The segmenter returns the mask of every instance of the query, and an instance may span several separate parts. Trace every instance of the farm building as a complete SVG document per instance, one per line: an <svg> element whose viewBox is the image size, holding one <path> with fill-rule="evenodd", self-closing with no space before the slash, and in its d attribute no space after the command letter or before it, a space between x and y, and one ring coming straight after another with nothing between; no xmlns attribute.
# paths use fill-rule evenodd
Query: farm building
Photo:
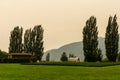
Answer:
<svg viewBox="0 0 120 80"><path fill-rule="evenodd" d="M32 58L32 54L30 53L10 53L9 56L10 59L31 59Z"/></svg>
<svg viewBox="0 0 120 80"><path fill-rule="evenodd" d="M78 57L71 57L67 59L69 60L67 61L72 62L80 62L80 58Z"/></svg>

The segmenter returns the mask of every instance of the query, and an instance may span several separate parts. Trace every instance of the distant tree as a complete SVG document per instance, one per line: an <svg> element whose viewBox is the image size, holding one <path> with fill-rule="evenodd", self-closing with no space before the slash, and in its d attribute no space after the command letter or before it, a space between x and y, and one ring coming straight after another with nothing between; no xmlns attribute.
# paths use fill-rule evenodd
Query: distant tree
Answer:
<svg viewBox="0 0 120 80"><path fill-rule="evenodd" d="M85 57L85 61L90 62L96 62L97 61L98 53L98 30L96 29L98 29L96 25L96 18L93 16L91 16L90 19L89 18L86 22L86 25L83 29L83 48Z"/></svg>
<svg viewBox="0 0 120 80"><path fill-rule="evenodd" d="M110 15L108 22L108 25L106 29L105 38L105 45L106 51L106 55L109 61L116 62L116 60L118 53L118 43L119 39L118 30L118 26L117 19L116 14L113 19Z"/></svg>
<svg viewBox="0 0 120 80"><path fill-rule="evenodd" d="M36 60L40 60L41 61L44 51L43 53L44 49L43 44L43 33L44 31L41 25L38 25L34 27L31 33L32 49L32 54L38 59Z"/></svg>
<svg viewBox="0 0 120 80"><path fill-rule="evenodd" d="M49 52L46 56L46 61L50 61L50 54Z"/></svg>
<svg viewBox="0 0 120 80"><path fill-rule="evenodd" d="M101 62L103 57L101 49L98 49L97 57L97 61L100 61Z"/></svg>
<svg viewBox="0 0 120 80"><path fill-rule="evenodd" d="M20 29L19 26L17 26L17 28L16 26L12 32L11 30L10 40L9 49L9 53L22 53L23 49L22 51L22 45L23 47L22 42L22 38L23 28L21 27Z"/></svg>
<svg viewBox="0 0 120 80"><path fill-rule="evenodd" d="M69 58L72 57L77 57L73 54L69 54Z"/></svg>
<svg viewBox="0 0 120 80"><path fill-rule="evenodd" d="M116 61L119 62L120 62L120 53L119 51Z"/></svg>
<svg viewBox="0 0 120 80"><path fill-rule="evenodd" d="M8 53L4 51L0 50L0 59L3 60L4 59L8 59Z"/></svg>
<svg viewBox="0 0 120 80"><path fill-rule="evenodd" d="M61 61L68 61L68 58L65 52L63 52L63 54L61 56Z"/></svg>
<svg viewBox="0 0 120 80"><path fill-rule="evenodd" d="M31 36L32 32L31 29L27 29L25 32L24 37L24 52L27 53L32 53L32 49L33 45L32 47L32 41Z"/></svg>

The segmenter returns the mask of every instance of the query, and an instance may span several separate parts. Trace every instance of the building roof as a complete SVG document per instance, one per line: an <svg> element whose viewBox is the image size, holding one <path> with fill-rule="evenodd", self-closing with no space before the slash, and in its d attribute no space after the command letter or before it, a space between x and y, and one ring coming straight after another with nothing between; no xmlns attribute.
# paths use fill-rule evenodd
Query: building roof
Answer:
<svg viewBox="0 0 120 80"><path fill-rule="evenodd" d="M31 56L33 54L29 53L11 53L8 55L30 55Z"/></svg>

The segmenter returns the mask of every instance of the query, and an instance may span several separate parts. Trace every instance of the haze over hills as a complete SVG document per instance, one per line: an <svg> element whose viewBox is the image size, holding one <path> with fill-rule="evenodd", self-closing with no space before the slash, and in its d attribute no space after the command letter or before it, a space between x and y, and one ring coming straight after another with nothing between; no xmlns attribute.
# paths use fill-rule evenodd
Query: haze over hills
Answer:
<svg viewBox="0 0 120 80"><path fill-rule="evenodd" d="M60 61L61 54L64 52L66 52L67 56L70 54L74 54L75 56L79 57L81 61L84 61L83 47L83 44L81 40L80 42L76 42L65 45L57 49L54 49L46 51L44 55L43 56L43 60L45 60L47 52L48 53L50 53L50 61ZM107 57L105 55L105 46L104 41L105 39L101 37L98 38L99 43L98 47L102 50L103 58ZM119 40L119 45L120 45L120 41ZM120 48L119 46L119 51L120 49Z"/></svg>

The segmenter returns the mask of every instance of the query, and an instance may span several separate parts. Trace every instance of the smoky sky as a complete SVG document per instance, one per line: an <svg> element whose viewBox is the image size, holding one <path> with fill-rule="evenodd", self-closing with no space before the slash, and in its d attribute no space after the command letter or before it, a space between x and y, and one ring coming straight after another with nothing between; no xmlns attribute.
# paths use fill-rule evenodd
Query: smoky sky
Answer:
<svg viewBox="0 0 120 80"><path fill-rule="evenodd" d="M99 36L103 38L105 34L105 30L108 22L109 15L114 16L114 14L117 14L118 20L118 25L120 22L120 0L0 0L0 39L0 49L5 50L3 51L8 51L9 42L10 32L15 26L19 26L24 28L24 31L29 28L33 28L36 25L42 25L42 26L44 29L44 43L45 51L51 49L57 48L65 44L71 43L73 42L82 41L82 30L85 25L86 20L89 19L90 16L95 16L97 19L97 24L99 32Z"/></svg>

